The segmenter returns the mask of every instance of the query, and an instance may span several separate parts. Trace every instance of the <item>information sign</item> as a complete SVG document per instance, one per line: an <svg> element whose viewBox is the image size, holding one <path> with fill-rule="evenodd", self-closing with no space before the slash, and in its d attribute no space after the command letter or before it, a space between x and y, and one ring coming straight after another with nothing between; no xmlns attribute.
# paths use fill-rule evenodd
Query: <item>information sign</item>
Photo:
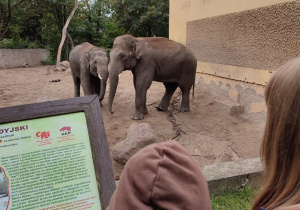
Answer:
<svg viewBox="0 0 300 210"><path fill-rule="evenodd" d="M100 108L99 98L95 96L85 97L10 107L0 109L0 210L5 209L39 209L43 210L50 209L105 209L114 190L115 185Z"/></svg>

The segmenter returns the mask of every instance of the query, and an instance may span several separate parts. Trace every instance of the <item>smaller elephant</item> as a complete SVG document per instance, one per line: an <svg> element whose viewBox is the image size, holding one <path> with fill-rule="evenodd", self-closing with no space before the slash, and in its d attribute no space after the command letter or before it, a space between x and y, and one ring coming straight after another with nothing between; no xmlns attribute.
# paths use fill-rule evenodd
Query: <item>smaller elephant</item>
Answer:
<svg viewBox="0 0 300 210"><path fill-rule="evenodd" d="M74 97L80 97L80 84L81 84L85 95L91 95L95 94L99 95L99 100L102 101L104 97L105 93L108 76L108 59L106 51L103 49L95 46L87 42L85 42L79 45L78 45L71 50L69 57L69 61L71 69L74 85Z"/></svg>

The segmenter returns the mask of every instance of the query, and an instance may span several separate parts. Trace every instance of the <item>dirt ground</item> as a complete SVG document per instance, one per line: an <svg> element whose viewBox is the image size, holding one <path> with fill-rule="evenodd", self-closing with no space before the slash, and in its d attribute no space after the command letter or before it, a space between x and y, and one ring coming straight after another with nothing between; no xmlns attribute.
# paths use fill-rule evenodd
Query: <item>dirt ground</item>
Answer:
<svg viewBox="0 0 300 210"><path fill-rule="evenodd" d="M125 71L121 75L117 91L113 105L114 114L110 114L108 110L108 95L109 85L107 88L105 97L103 101L102 113L108 142L110 149L119 142L125 139L127 130L132 123L139 122L144 122L149 123L156 134L159 142L174 139L180 142L188 151L200 166L229 161L237 161L249 158L258 157L264 126L264 119L258 120L252 120L245 115L236 116L232 116L212 101L215 99L222 100L221 96L214 95L211 91L200 84L196 84L195 89L195 98L190 102L191 112L179 113L177 111L181 101L179 88L175 93L172 99L172 103L166 112L160 112L155 109L158 104L164 92L164 87L162 83L153 82L147 94L147 105L149 114L145 115L145 119L140 121L134 121L130 119L130 115L134 112L134 97L135 93L132 80L132 75L131 71ZM48 100L64 99L73 97L73 83L70 71L58 72L51 71L47 75L47 70L50 66L39 66L32 68L28 68L8 69L0 70L0 108L10 106L40 102ZM114 168L115 175L119 176L121 171ZM59 82L48 82L59 79Z"/></svg>

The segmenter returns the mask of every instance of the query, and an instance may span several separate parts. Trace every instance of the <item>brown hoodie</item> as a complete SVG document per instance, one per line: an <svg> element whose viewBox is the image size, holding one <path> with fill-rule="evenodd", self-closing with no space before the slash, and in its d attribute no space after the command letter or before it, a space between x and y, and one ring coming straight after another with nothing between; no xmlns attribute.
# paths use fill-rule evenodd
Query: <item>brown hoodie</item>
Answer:
<svg viewBox="0 0 300 210"><path fill-rule="evenodd" d="M106 210L158 210L162 209L169 210L211 210L211 204L207 182L200 168L183 147L177 141L168 141L163 143L149 145L141 150L129 159L125 167L120 180L116 189L112 196L110 203Z"/></svg>

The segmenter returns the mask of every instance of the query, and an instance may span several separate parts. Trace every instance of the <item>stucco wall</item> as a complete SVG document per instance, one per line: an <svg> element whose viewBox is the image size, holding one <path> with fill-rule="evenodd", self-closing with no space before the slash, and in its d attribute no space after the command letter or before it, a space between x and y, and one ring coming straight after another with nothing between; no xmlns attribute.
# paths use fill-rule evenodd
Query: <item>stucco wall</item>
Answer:
<svg viewBox="0 0 300 210"><path fill-rule="evenodd" d="M34 66L41 65L41 60L45 60L49 57L50 53L49 50L43 49L0 49L0 69L15 68L22 67L23 64L26 63L30 66Z"/></svg>
<svg viewBox="0 0 300 210"><path fill-rule="evenodd" d="M265 7L281 3L296 1L294 0L170 0L170 5L169 34L169 38L177 41L184 44L186 43L186 24L188 21L192 21L206 18L219 16L237 12L248 11L246 10L256 9L261 7Z"/></svg>
<svg viewBox="0 0 300 210"><path fill-rule="evenodd" d="M297 38L300 31L300 14L299 6L300 2L296 0L194 0L170 0L169 38L186 45L193 51L198 59L197 72L261 85L265 85L271 76L276 68L292 58L298 56L298 51L300 42Z"/></svg>
<svg viewBox="0 0 300 210"><path fill-rule="evenodd" d="M289 60L300 54L300 41L299 37L300 31L300 1L293 1L250 10L197 20L187 22L186 45L193 51L196 56L198 61L221 64L238 66L259 69L274 70Z"/></svg>

